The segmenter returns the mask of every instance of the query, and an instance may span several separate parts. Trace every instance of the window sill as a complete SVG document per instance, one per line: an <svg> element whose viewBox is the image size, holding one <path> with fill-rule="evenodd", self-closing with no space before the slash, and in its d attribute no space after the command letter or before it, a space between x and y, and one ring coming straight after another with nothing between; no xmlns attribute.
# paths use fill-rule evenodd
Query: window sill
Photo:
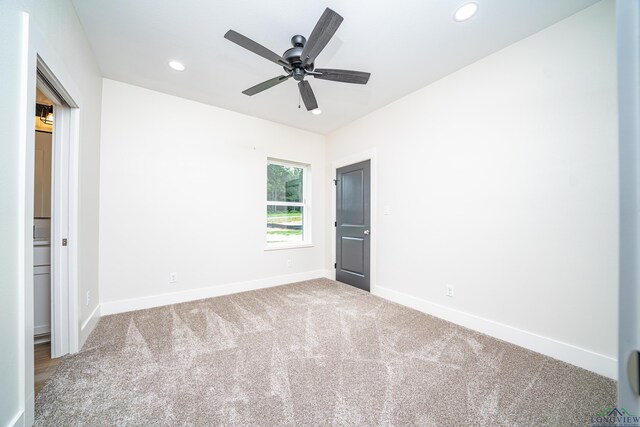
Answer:
<svg viewBox="0 0 640 427"><path fill-rule="evenodd" d="M301 243L303 244L287 245L275 245L265 246L264 251L284 250L287 249L307 248L314 247L314 245L310 243Z"/></svg>

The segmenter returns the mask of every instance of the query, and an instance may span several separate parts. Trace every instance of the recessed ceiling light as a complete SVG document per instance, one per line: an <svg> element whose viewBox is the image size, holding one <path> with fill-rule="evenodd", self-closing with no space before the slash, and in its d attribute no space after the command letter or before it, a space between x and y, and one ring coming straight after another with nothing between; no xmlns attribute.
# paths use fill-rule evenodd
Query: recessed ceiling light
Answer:
<svg viewBox="0 0 640 427"><path fill-rule="evenodd" d="M177 61L170 61L169 64L169 66L173 69L177 71L184 71L185 67L183 64Z"/></svg>
<svg viewBox="0 0 640 427"><path fill-rule="evenodd" d="M311 113L315 115L319 115L323 112L322 111L320 108L316 108L316 109L311 110Z"/></svg>
<svg viewBox="0 0 640 427"><path fill-rule="evenodd" d="M466 21L476 14L478 7L478 3L470 2L472 3L467 3L463 5L457 9L454 15L454 20L458 22Z"/></svg>

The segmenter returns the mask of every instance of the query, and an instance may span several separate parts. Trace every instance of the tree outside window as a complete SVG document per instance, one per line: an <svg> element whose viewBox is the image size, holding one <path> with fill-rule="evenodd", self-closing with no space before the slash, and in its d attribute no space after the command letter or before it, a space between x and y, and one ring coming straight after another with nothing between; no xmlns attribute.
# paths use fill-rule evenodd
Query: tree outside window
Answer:
<svg viewBox="0 0 640 427"><path fill-rule="evenodd" d="M306 166L292 164L276 161L269 161L267 165L267 245L284 245L305 243L305 192Z"/></svg>

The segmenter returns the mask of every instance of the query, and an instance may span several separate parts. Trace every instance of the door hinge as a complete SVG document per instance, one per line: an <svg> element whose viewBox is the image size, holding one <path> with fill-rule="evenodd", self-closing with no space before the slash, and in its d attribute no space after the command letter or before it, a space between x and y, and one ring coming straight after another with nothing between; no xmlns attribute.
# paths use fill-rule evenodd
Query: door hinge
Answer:
<svg viewBox="0 0 640 427"><path fill-rule="evenodd" d="M62 241L62 246L68 246L68 240L67 238L63 238Z"/></svg>
<svg viewBox="0 0 640 427"><path fill-rule="evenodd" d="M340 181L338 179L334 179L333 181L335 186L337 186L337 182Z"/></svg>
<svg viewBox="0 0 640 427"><path fill-rule="evenodd" d="M334 263L334 269L337 269L337 263Z"/></svg>
<svg viewBox="0 0 640 427"><path fill-rule="evenodd" d="M337 221L334 221L334 227L337 227Z"/></svg>

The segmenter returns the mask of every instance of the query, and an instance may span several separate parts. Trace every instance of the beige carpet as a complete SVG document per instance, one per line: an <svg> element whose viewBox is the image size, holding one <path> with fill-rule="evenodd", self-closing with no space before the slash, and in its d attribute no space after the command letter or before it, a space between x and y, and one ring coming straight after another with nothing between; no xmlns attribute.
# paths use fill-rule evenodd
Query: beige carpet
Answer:
<svg viewBox="0 0 640 427"><path fill-rule="evenodd" d="M111 316L103 317L79 354L66 358L36 399L36 426L192 425L201 426L323 426L328 425L383 426L588 426L590 417L616 403L615 382L586 371L370 295L354 288L324 279Z"/></svg>

